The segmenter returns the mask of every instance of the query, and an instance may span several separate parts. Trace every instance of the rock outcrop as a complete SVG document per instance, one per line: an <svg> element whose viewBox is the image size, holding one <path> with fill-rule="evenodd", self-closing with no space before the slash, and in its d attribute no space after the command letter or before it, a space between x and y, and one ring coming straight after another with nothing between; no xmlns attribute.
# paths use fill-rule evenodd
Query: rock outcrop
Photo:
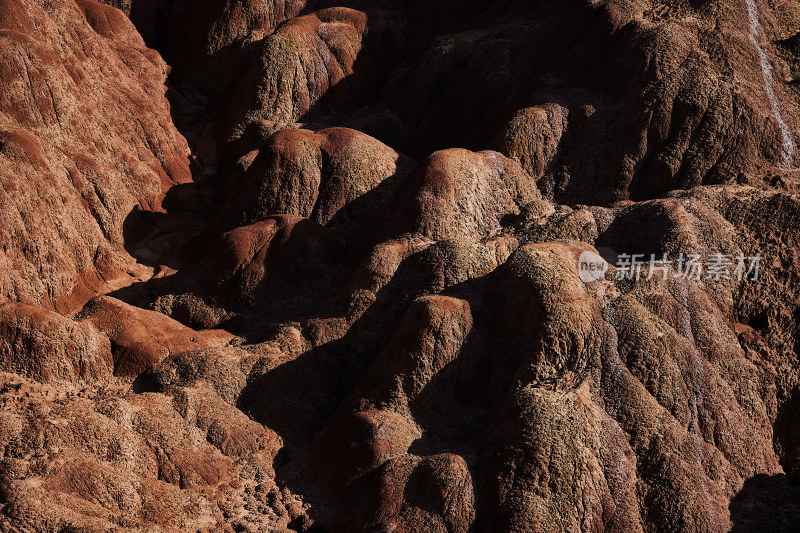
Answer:
<svg viewBox="0 0 800 533"><path fill-rule="evenodd" d="M168 68L156 52L146 48L131 22L117 10L91 0L58 2L45 5L34 1L14 0L4 3L0 25L3 30L2 63L3 90L0 105L2 200L2 274L0 278L0 300L25 302L72 313L96 293L117 288L114 280L147 275L125 250L124 222L131 209L160 210L162 197L171 186L189 181L188 147L172 123L163 84Z"/></svg>
<svg viewBox="0 0 800 533"><path fill-rule="evenodd" d="M800 99L790 73L800 65L800 8L788 0L675 0L403 2L110 0L0 0L0 433L0 531L606 532L790 530L796 515L800 466L800 201L791 150L800 129Z"/></svg>

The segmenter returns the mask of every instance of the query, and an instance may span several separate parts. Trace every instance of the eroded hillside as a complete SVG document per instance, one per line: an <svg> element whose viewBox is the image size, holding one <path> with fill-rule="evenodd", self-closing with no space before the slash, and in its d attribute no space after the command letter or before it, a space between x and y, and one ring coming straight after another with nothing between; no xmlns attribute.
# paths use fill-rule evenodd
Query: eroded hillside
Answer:
<svg viewBox="0 0 800 533"><path fill-rule="evenodd" d="M208 0L0 0L0 531L551 532L791 531L800 503L800 204L795 144L800 138L800 5L791 0L542 0L398 1ZM585 257L595 258L600 273L581 270Z"/></svg>

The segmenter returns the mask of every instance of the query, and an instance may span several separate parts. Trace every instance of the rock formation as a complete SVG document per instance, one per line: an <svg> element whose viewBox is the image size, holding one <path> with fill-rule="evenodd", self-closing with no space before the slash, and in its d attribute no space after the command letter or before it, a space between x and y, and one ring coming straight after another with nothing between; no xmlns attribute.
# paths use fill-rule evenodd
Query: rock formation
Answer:
<svg viewBox="0 0 800 533"><path fill-rule="evenodd" d="M800 68L800 6L790 0L578 0L374 1L0 0L0 531L551 532L793 531L800 499L800 210L794 146L800 137L800 101L794 69ZM585 256L600 266L587 278Z"/></svg>

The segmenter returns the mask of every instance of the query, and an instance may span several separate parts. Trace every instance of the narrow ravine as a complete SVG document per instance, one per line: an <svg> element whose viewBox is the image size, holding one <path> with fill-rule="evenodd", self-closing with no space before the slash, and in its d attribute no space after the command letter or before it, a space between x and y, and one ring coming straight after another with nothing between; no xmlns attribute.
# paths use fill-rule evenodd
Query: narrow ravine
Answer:
<svg viewBox="0 0 800 533"><path fill-rule="evenodd" d="M755 0L746 0L748 10L750 29L750 37L759 55L765 89L771 105L773 113L782 135L782 158L781 167L786 170L792 168L794 158L795 146L791 131L781 114L780 105L774 89L774 79L768 56L759 42L764 31L761 26L758 8Z"/></svg>

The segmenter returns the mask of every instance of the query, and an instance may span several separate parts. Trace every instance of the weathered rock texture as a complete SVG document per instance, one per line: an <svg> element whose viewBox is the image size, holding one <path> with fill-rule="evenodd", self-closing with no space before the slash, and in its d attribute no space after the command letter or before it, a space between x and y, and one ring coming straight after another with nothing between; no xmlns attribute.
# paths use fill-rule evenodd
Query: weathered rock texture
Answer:
<svg viewBox="0 0 800 533"><path fill-rule="evenodd" d="M800 137L800 96L790 73L800 66L800 7L790 0L420 1L363 1L0 0L0 452L0 531L605 532L793 531L800 502L800 177L787 153L779 114L792 144ZM683 277L678 257L730 256L729 276ZM672 258L673 264L628 277L614 264L619 253ZM588 250L610 261L606 275L586 282L577 259ZM737 277L738 257L762 256L757 280Z"/></svg>
<svg viewBox="0 0 800 533"><path fill-rule="evenodd" d="M131 23L117 10L91 0L41 3L27 0L4 1L0 19L2 97L0 101L1 214L0 299L25 302L68 312L73 311L119 276L143 274L125 250L124 222L131 209L160 210L162 197L170 187L190 180L187 145L173 125L163 83L168 69L157 53L147 48Z"/></svg>

